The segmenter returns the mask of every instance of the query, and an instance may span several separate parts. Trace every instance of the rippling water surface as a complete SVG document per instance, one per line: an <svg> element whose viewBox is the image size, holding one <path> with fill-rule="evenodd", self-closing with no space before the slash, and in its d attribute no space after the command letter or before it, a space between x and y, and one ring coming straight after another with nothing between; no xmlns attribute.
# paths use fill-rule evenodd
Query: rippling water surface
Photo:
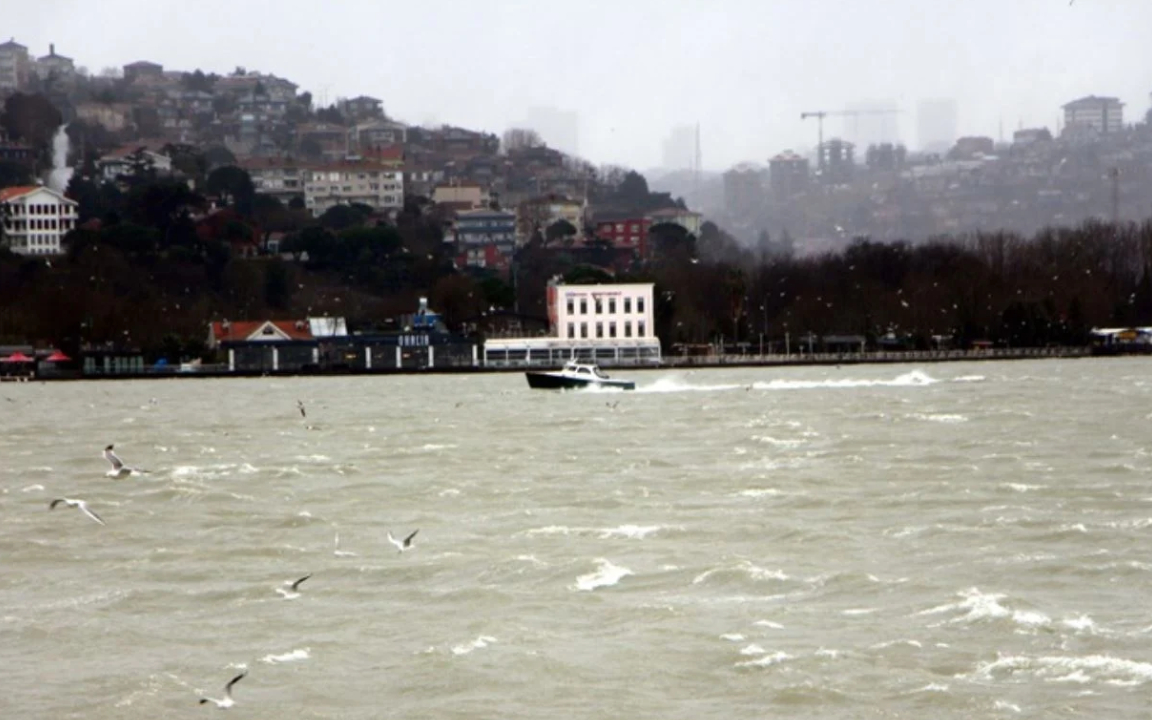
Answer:
<svg viewBox="0 0 1152 720"><path fill-rule="evenodd" d="M217 712L196 705L200 693L219 698L226 680L246 668L231 711L250 718L860 718L1138 717L1146 713L1152 678L1152 456L1152 373L1143 359L633 373L637 392L530 392L521 374L423 377L157 381L0 385L0 712L4 717L153 718ZM109 480L100 450L109 442L150 474ZM102 527L70 507L47 508L59 496L85 499L108 523ZM400 555L385 537L417 530L412 550ZM285 584L309 573L296 595Z"/></svg>

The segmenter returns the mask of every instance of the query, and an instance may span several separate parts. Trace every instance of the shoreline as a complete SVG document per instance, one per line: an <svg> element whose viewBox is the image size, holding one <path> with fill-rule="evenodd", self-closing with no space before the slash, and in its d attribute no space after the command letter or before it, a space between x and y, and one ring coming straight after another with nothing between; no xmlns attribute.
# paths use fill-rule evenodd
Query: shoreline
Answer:
<svg viewBox="0 0 1152 720"><path fill-rule="evenodd" d="M921 351L772 355L665 356L658 364L602 364L604 368L613 372L662 371L686 369L871 365L1046 359L1074 359L1150 355L1152 348L1120 351L1095 347L1054 347L1009 349ZM0 382L58 382L62 381L287 377L328 377L521 373L531 370L549 369L554 366L544 364L518 365L381 368L368 370L344 368L330 369L259 371L229 371L225 366L206 366L201 370L192 372L175 370L86 375L61 371L17 377L7 376L0 377Z"/></svg>

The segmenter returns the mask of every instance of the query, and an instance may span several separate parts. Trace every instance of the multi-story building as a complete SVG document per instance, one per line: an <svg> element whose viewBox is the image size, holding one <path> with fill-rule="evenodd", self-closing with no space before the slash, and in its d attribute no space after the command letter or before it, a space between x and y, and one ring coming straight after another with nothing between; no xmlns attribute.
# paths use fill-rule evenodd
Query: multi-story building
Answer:
<svg viewBox="0 0 1152 720"><path fill-rule="evenodd" d="M76 226L78 203L47 187L38 185L11 187L0 190L0 215L3 219L6 245L14 253L26 255L47 255L60 254L62 250L61 239Z"/></svg>
<svg viewBox="0 0 1152 720"><path fill-rule="evenodd" d="M381 99L361 95L355 98L339 100L338 107L348 121L355 122L361 122L373 118L384 118L384 113Z"/></svg>
<svg viewBox="0 0 1152 720"><path fill-rule="evenodd" d="M759 167L747 163L736 166L723 174L724 203L727 212L736 216L746 216L754 213L763 202L765 193L764 182L764 171Z"/></svg>
<svg viewBox="0 0 1152 720"><path fill-rule="evenodd" d="M517 230L518 240L522 245L537 231L544 232L551 225L562 220L566 221L574 226L578 233L582 231L586 204L582 201L562 196L553 195L533 198L523 201L517 208Z"/></svg>
<svg viewBox="0 0 1152 720"><path fill-rule="evenodd" d="M96 166L101 176L105 182L116 182L125 176L129 176L140 166L159 176L167 176L173 172L171 157L142 146L127 145L119 148L103 156L96 162Z"/></svg>
<svg viewBox="0 0 1152 720"><path fill-rule="evenodd" d="M405 163L403 175L405 191L408 195L430 197L434 189L444 178L444 173L442 169L418 165L410 163Z"/></svg>
<svg viewBox="0 0 1152 720"><path fill-rule="evenodd" d="M9 140L5 131L0 127L0 161L12 162L25 166L31 170L35 164L36 154L35 150L31 146L21 143L14 142Z"/></svg>
<svg viewBox="0 0 1152 720"><path fill-rule="evenodd" d="M702 214L692 211L677 207L672 207L651 211L645 216L651 225L666 223L678 225L682 227L691 234L698 236L700 232L702 221Z"/></svg>
<svg viewBox="0 0 1152 720"><path fill-rule="evenodd" d="M48 55L38 58L34 66L35 73L42 81L68 84L75 80L76 75L74 61L70 58L56 54L54 44L49 44L50 51Z"/></svg>
<svg viewBox="0 0 1152 720"><path fill-rule="evenodd" d="M508 268L515 249L515 237L516 217L514 213L484 209L476 209L457 213L453 231L456 243L457 264L461 266L504 270Z"/></svg>
<svg viewBox="0 0 1152 720"><path fill-rule="evenodd" d="M214 94L223 96L227 95L239 100L246 97L255 96L265 96L269 102L280 103L286 103L292 101L295 97L298 86L290 81L273 75L253 72L230 76L221 78L214 83L213 88Z"/></svg>
<svg viewBox="0 0 1152 720"><path fill-rule="evenodd" d="M833 138L822 143L818 149L818 165L822 170L821 182L836 185L851 183L855 170L855 144L838 138Z"/></svg>
<svg viewBox="0 0 1152 720"><path fill-rule="evenodd" d="M809 161L791 150L787 150L769 159L769 185L774 196L778 199L785 199L803 192L807 189L810 175Z"/></svg>
<svg viewBox="0 0 1152 720"><path fill-rule="evenodd" d="M1116 97L1099 97L1094 95L1081 98L1064 105L1064 126L1067 131L1072 132L1089 128L1100 134L1112 134L1120 132L1123 128L1123 104Z"/></svg>
<svg viewBox="0 0 1152 720"><path fill-rule="evenodd" d="M616 248L627 248L636 250L642 256L646 256L648 233L653 221L646 217L625 217L609 218L597 218L595 225L595 236L600 239L608 241Z"/></svg>
<svg viewBox="0 0 1152 720"><path fill-rule="evenodd" d="M286 204L295 198L305 199L304 177L306 169L295 161L272 158L248 158L238 163L241 168L248 172L257 193L272 196Z"/></svg>
<svg viewBox="0 0 1152 720"><path fill-rule="evenodd" d="M0 92L9 92L21 89L27 84L31 70L31 64L27 48L16 42L13 38L8 41L0 44Z"/></svg>
<svg viewBox="0 0 1152 720"><path fill-rule="evenodd" d="M363 151L375 147L383 147L391 145L403 145L407 140L407 126L402 123L382 119L376 121L360 123L348 130L349 140L349 146Z"/></svg>
<svg viewBox="0 0 1152 720"><path fill-rule="evenodd" d="M445 204L469 210L488 208L490 201L489 191L480 185L463 183L437 186L433 191L431 199L434 204Z"/></svg>
<svg viewBox="0 0 1152 720"><path fill-rule="evenodd" d="M917 143L921 151L943 154L953 145L959 135L958 128L958 108L955 100L946 98L920 100L917 108L917 120L918 128Z"/></svg>
<svg viewBox="0 0 1152 720"><path fill-rule="evenodd" d="M133 83L140 78L150 78L159 79L164 77L163 65L146 61L137 61L123 66L123 73L125 81L129 83Z"/></svg>
<svg viewBox="0 0 1152 720"><path fill-rule="evenodd" d="M296 132L300 153L307 156L317 155L325 160L336 161L347 156L349 150L348 139L345 129L341 126L329 123L317 122L298 124Z"/></svg>
<svg viewBox="0 0 1152 720"><path fill-rule="evenodd" d="M654 329L654 285L650 283L589 285L569 285L553 279L546 288L550 335L542 337L489 339L484 344L484 362L490 366L543 365L557 366L572 359L596 362L604 365L645 364L659 363L661 354L660 345Z"/></svg>
<svg viewBox="0 0 1152 720"><path fill-rule="evenodd" d="M133 106L128 103L114 103L108 104L97 102L85 102L75 105L76 118L85 122L99 125L110 132L120 132L134 125L133 116Z"/></svg>
<svg viewBox="0 0 1152 720"><path fill-rule="evenodd" d="M321 165L304 170L304 198L306 208L317 218L331 207L356 203L366 205L378 212L386 213L401 210L404 201L403 172L398 169L358 162L341 162Z"/></svg>

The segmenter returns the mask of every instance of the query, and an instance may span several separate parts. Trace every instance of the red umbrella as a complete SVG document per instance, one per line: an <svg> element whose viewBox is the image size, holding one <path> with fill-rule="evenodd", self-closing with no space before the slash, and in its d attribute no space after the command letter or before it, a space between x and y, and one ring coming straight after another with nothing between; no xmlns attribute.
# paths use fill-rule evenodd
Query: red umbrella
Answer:
<svg viewBox="0 0 1152 720"><path fill-rule="evenodd" d="M13 363L33 362L35 360L19 351L18 351L9 356L0 360L0 362Z"/></svg>
<svg viewBox="0 0 1152 720"><path fill-rule="evenodd" d="M67 362L71 360L71 358L62 352L57 350L50 355L44 361L51 362Z"/></svg>

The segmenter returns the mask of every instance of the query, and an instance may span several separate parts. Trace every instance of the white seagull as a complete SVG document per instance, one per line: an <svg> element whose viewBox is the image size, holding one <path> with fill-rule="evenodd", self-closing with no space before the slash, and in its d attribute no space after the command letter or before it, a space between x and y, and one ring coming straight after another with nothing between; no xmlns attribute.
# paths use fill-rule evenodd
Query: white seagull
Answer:
<svg viewBox="0 0 1152 720"><path fill-rule="evenodd" d="M102 525L107 524L97 514L90 510L86 502L83 500L67 498L56 498L50 504L49 509L52 510L62 503L66 504L71 507L77 508L93 520Z"/></svg>
<svg viewBox="0 0 1152 720"><path fill-rule="evenodd" d="M226 685L224 691L224 697L219 699L204 697L200 698L199 704L205 704L209 702L214 703L219 709L228 708L234 705L234 700L232 699L231 692L233 686L247 675L247 671L244 671L230 680Z"/></svg>
<svg viewBox="0 0 1152 720"><path fill-rule="evenodd" d="M411 548L413 538L414 538L419 531L418 528L401 541L394 538L390 531L387 534L388 541L398 548L398 552L402 553L406 550Z"/></svg>
<svg viewBox="0 0 1152 720"><path fill-rule="evenodd" d="M306 411L304 405L300 399L297 402L299 412L303 418L306 418Z"/></svg>
<svg viewBox="0 0 1152 720"><path fill-rule="evenodd" d="M104 474L108 477L117 478L126 477L134 473L147 473L148 471L127 466L114 452L114 445L110 444L104 449L103 456L111 464L111 469Z"/></svg>
<svg viewBox="0 0 1152 720"><path fill-rule="evenodd" d="M290 583L289 589L285 590L281 588L277 588L277 592L287 599L292 599L299 597L298 588L304 581L313 576L310 573Z"/></svg>

